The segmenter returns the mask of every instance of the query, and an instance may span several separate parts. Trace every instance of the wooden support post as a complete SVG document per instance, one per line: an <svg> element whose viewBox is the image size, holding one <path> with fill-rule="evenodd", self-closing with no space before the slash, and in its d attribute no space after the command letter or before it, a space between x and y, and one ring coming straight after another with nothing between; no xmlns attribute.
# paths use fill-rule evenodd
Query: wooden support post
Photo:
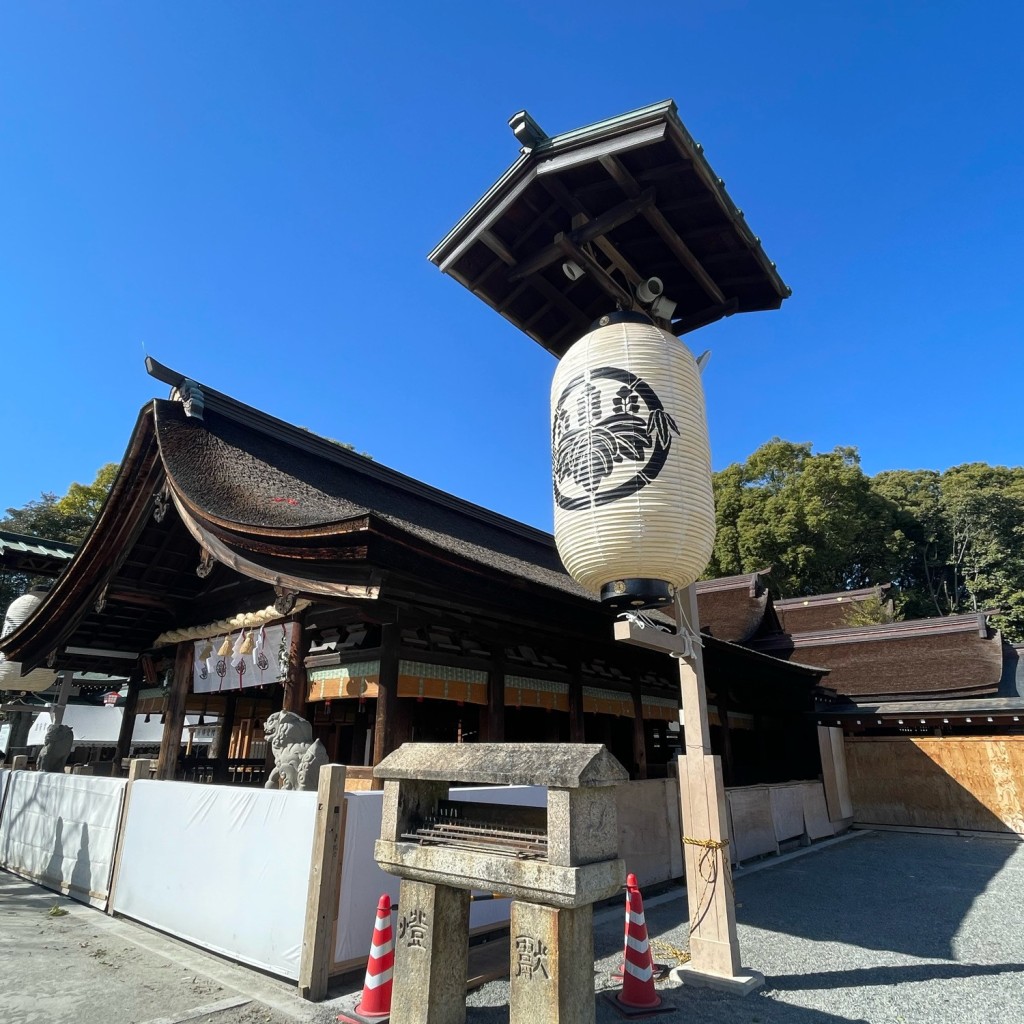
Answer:
<svg viewBox="0 0 1024 1024"><path fill-rule="evenodd" d="M219 722L215 740L216 748L214 755L213 780L215 784L225 784L229 782L228 764L237 703L237 691L229 691L225 696L223 712Z"/></svg>
<svg viewBox="0 0 1024 1024"><path fill-rule="evenodd" d="M342 855L344 844L346 766L330 764L320 768L317 808L309 875L308 894L298 984L300 997L313 1001L320 1001L326 996L333 953L334 926L337 919Z"/></svg>
<svg viewBox="0 0 1024 1024"><path fill-rule="evenodd" d="M56 724L62 724L64 714L70 694L73 683L74 674L72 670L65 670L61 672L61 683L59 689L57 702L53 709L53 722Z"/></svg>
<svg viewBox="0 0 1024 1024"><path fill-rule="evenodd" d="M149 780L153 760L146 758L130 760L128 774L128 781L125 787L117 824L115 845L106 911L109 915L114 916L114 899L120 871L126 826L133 784L140 779Z"/></svg>
<svg viewBox="0 0 1024 1024"><path fill-rule="evenodd" d="M184 723L187 696L192 682L193 666L193 643L187 642L178 645L170 690L164 715L164 724L156 776L160 780L169 781L174 779L181 747L181 740Z"/></svg>
<svg viewBox="0 0 1024 1024"><path fill-rule="evenodd" d="M729 707L730 703L727 686L723 685L717 696L717 702L721 731L722 764L723 780L726 787L735 785L735 773L732 746L732 739L729 718Z"/></svg>
<svg viewBox="0 0 1024 1024"><path fill-rule="evenodd" d="M637 779L647 779L647 761L646 738L642 697L639 679L635 677L632 679L631 692L634 712L633 727L633 758L635 766Z"/></svg>
<svg viewBox="0 0 1024 1024"><path fill-rule="evenodd" d="M488 742L504 742L505 734L505 662L504 651L499 647L495 648L488 683L488 702L486 710L481 719L481 740Z"/></svg>
<svg viewBox="0 0 1024 1024"><path fill-rule="evenodd" d="M350 748L347 758L347 764L354 766L364 766L368 726L368 714L364 707L356 711L355 721L352 730L352 735Z"/></svg>
<svg viewBox="0 0 1024 1024"><path fill-rule="evenodd" d="M140 667L131 673L127 685L127 692L122 709L122 719L114 755L114 775L120 775L122 762L130 756L132 739L136 718L136 711L139 694L143 681L142 671Z"/></svg>
<svg viewBox="0 0 1024 1024"><path fill-rule="evenodd" d="M372 763L374 767L397 747L399 730L397 689L398 685L400 629L397 623L389 623L382 626L379 675ZM382 780L373 779L373 789L383 788Z"/></svg>
<svg viewBox="0 0 1024 1024"><path fill-rule="evenodd" d="M282 710L293 712L301 717L305 717L307 700L306 673L303 656L304 646L304 633L302 620L297 618L292 621L293 629L292 638L289 650L289 661L287 674L284 684Z"/></svg>
<svg viewBox="0 0 1024 1024"><path fill-rule="evenodd" d="M579 743L585 742L585 723L583 701L583 679L581 661L578 653L574 651L570 665L569 700L569 720L570 742Z"/></svg>
<svg viewBox="0 0 1024 1024"><path fill-rule="evenodd" d="M764 983L763 975L741 968L731 879L726 802L720 759L712 755L702 652L699 640L699 619L695 589L692 585L676 595L677 631L674 636L627 620L615 622L616 639L673 655L678 660L682 703L685 756L679 757L679 780L683 850L690 921L690 962L672 972L676 980L746 994Z"/></svg>

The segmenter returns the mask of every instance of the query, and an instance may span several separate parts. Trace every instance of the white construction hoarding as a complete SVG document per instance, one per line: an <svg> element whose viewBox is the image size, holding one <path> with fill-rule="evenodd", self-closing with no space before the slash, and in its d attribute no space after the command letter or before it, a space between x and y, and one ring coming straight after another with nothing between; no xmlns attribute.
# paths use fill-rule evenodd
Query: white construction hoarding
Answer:
<svg viewBox="0 0 1024 1024"><path fill-rule="evenodd" d="M211 950L293 980L298 980L307 896L317 794L141 780L133 783L125 824L122 854L113 900L115 911Z"/></svg>
<svg viewBox="0 0 1024 1024"><path fill-rule="evenodd" d="M9 772L3 815L0 819L0 866L101 909L106 909L113 864L119 818L125 785L124 780L41 772Z"/></svg>

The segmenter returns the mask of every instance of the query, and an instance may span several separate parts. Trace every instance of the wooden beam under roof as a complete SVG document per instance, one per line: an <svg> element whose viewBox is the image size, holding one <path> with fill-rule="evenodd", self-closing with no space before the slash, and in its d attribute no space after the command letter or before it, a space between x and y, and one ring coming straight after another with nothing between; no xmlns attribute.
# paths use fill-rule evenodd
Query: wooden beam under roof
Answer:
<svg viewBox="0 0 1024 1024"><path fill-rule="evenodd" d="M644 279L630 263L607 237L597 236L593 243L626 278L634 286ZM545 189L575 216L585 217L589 221L593 218L579 199L571 193L561 181L553 178L542 178L541 182Z"/></svg>
<svg viewBox="0 0 1024 1024"><path fill-rule="evenodd" d="M634 300L632 294L616 282L604 268L587 252L573 241L570 235L560 232L554 240L567 258L576 261L608 296L624 308L632 308Z"/></svg>
<svg viewBox="0 0 1024 1024"><path fill-rule="evenodd" d="M606 234L632 219L644 209L654 203L656 194L654 188L649 188L592 220L583 210L581 204L574 204L580 207L576 214L584 218L584 224L569 233L570 240L579 247L592 241L598 245ZM558 261L564 255L564 248L555 237L555 241L528 259L514 266L509 276L509 281L517 281Z"/></svg>
<svg viewBox="0 0 1024 1024"><path fill-rule="evenodd" d="M707 307L699 312L685 316L673 322L670 327L671 333L678 337L729 316L733 315L738 309L738 302L735 298L727 302Z"/></svg>
<svg viewBox="0 0 1024 1024"><path fill-rule="evenodd" d="M640 212L677 258L690 272L706 293L718 303L724 303L727 299L693 253L657 207L646 207ZM615 154L609 154L601 157L599 162L629 197L637 197L641 192L640 186Z"/></svg>

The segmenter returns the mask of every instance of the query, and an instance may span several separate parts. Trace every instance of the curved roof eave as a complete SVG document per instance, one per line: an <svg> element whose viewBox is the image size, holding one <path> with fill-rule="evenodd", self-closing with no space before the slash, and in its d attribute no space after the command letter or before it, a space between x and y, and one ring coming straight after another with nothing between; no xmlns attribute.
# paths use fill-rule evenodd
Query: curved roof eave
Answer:
<svg viewBox="0 0 1024 1024"><path fill-rule="evenodd" d="M154 427L154 401L149 401L141 410L109 492L94 522L65 570L31 615L0 642L0 649L9 660L22 662L24 672L38 666L73 630L84 614L88 602L82 595L100 590L99 583L116 565L117 553L127 550L127 544L116 545L116 541L128 541L150 513L154 492L153 472L159 460Z"/></svg>

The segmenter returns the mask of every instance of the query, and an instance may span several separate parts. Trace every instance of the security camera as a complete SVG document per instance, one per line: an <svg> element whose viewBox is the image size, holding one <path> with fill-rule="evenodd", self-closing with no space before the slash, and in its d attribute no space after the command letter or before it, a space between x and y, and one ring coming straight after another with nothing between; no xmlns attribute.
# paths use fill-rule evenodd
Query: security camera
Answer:
<svg viewBox="0 0 1024 1024"><path fill-rule="evenodd" d="M670 320L676 308L677 303L662 295L653 300L650 306L651 313L659 319Z"/></svg>
<svg viewBox="0 0 1024 1024"><path fill-rule="evenodd" d="M566 277L571 281L577 281L585 275L585 271L579 264L572 260L568 260L562 264L562 269Z"/></svg>
<svg viewBox="0 0 1024 1024"><path fill-rule="evenodd" d="M636 293L639 300L645 304L650 304L663 294L664 288L662 280L657 277L651 277L640 283L637 287Z"/></svg>

